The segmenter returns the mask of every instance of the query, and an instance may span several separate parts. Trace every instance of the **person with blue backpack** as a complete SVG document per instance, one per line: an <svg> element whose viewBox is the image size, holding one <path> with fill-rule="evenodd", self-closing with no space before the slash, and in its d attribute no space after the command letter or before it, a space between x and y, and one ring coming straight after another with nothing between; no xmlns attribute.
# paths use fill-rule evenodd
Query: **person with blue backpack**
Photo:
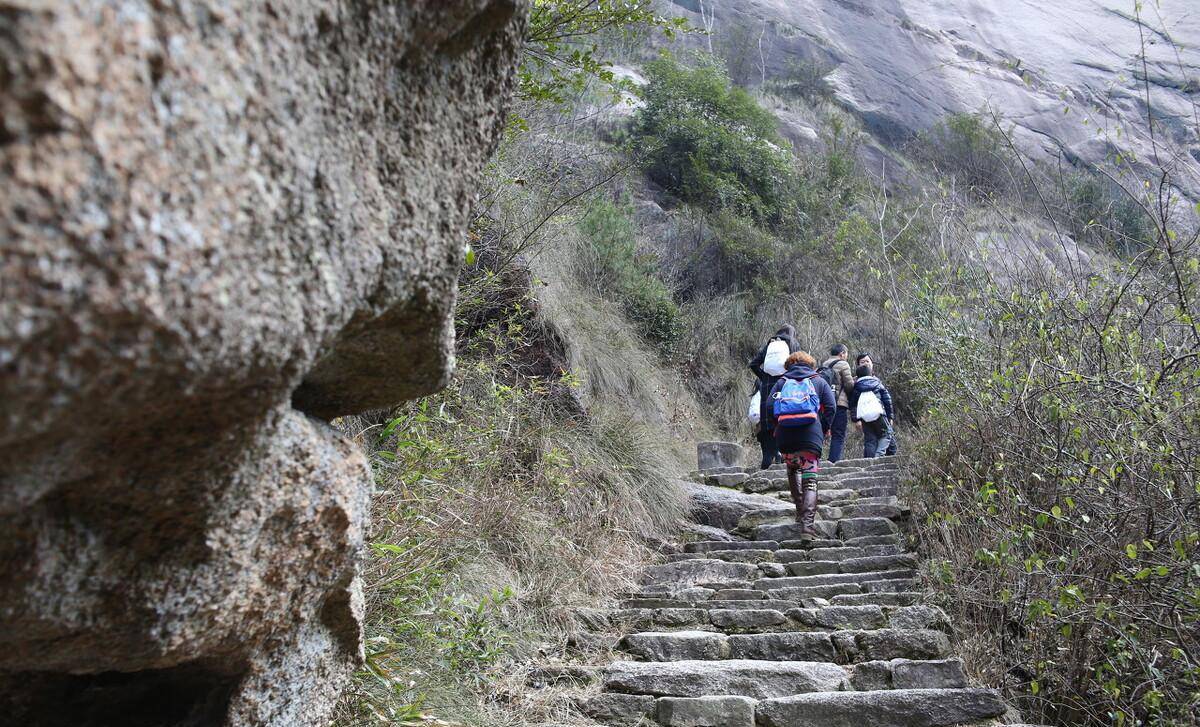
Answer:
<svg viewBox="0 0 1200 727"><path fill-rule="evenodd" d="M818 535L814 526L817 509L819 469L819 462L825 440L829 434L837 408L837 402L832 387L815 369L816 361L808 352L798 351L788 356L785 372L771 390L765 425L773 434L787 467L788 484L796 510L796 521L802 525L800 540L812 542Z"/></svg>
<svg viewBox="0 0 1200 727"><path fill-rule="evenodd" d="M772 431L767 427L765 422L767 411L770 407L769 393L785 371L787 357L799 349L795 336L794 326L783 324L763 346L748 365L757 378L757 390L759 406L756 436L762 450L761 469L767 469L774 463L779 453Z"/></svg>

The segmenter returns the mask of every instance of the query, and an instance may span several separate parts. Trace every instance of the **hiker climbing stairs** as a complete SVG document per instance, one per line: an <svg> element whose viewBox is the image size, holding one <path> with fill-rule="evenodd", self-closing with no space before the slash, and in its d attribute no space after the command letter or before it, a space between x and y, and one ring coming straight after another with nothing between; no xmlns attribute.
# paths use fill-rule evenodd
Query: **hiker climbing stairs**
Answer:
<svg viewBox="0 0 1200 727"><path fill-rule="evenodd" d="M942 609L922 603L917 557L906 550L902 527L910 512L896 495L901 466L896 458L845 461L823 467L816 541L801 542L782 467L752 473L720 458L705 457L703 444L694 495L704 539L664 548L665 560L646 569L638 592L626 594L615 610L589 612L584 620L596 631L613 631L618 659L589 673L594 692L576 702L582 712L602 724L674 727L928 727L999 724L1007 710L997 691L971 687L949 639L950 624Z"/></svg>

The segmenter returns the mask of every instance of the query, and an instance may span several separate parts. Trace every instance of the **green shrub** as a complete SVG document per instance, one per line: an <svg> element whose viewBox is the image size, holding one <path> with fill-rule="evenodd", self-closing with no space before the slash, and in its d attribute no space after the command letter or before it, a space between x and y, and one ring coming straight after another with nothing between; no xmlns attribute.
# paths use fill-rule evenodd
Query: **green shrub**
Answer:
<svg viewBox="0 0 1200 727"><path fill-rule="evenodd" d="M946 176L957 186L978 197L987 197L1003 193L1014 187L1015 170L1013 159L1003 133L987 118L981 114L956 113L948 115L926 132L918 136L914 146L916 156L933 167L938 174Z"/></svg>
<svg viewBox="0 0 1200 727"><path fill-rule="evenodd" d="M767 86L768 90L784 98L801 99L812 101L833 99L833 89L826 77L835 69L833 65L816 60L789 59L786 70L779 78L768 81Z"/></svg>
<svg viewBox="0 0 1200 727"><path fill-rule="evenodd" d="M1200 355L1200 329L1185 308L1200 289L1197 237L1178 235L1174 252L1156 251L1146 265L1112 270L1073 282L1025 268L1007 288L995 285L983 271L967 268L961 276L944 269L930 275L906 308L908 342L925 360L913 368L928 396L921 457L925 469L911 491L923 541L954 587L947 604L966 642L982 655L983 678L1013 690L1029 720L1067 725L1192 725L1200 723L1200 376L1194 360Z"/></svg>
<svg viewBox="0 0 1200 727"><path fill-rule="evenodd" d="M1072 234L1076 240L1110 250L1121 256L1133 255L1144 249L1153 240L1153 229L1150 219L1137 203L1108 180L1094 174L1079 174L1068 180L1066 198L1067 218Z"/></svg>
<svg viewBox="0 0 1200 727"><path fill-rule="evenodd" d="M633 131L638 156L642 158L650 177L685 201L696 203L711 211L730 210L762 222L777 222L787 214L789 185L794 175L792 157L777 134L775 118L742 89L733 85L720 63L711 57L700 56L693 68L665 58L646 64L648 83L641 91L646 104L638 113Z"/></svg>
<svg viewBox="0 0 1200 727"><path fill-rule="evenodd" d="M668 345L679 336L679 312L669 288L657 275L653 260L639 253L630 209L602 199L590 204L578 224L583 238L583 247L576 259L576 269L582 279L599 291L611 295L621 304L630 320L645 339L661 346Z"/></svg>

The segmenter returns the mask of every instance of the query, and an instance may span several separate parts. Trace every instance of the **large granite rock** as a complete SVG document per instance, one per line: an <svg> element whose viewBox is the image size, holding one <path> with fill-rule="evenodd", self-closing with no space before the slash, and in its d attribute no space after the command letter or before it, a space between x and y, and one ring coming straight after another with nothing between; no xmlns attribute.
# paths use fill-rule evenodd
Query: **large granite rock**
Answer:
<svg viewBox="0 0 1200 727"><path fill-rule="evenodd" d="M1064 0L1052 3L1024 0L997 3L984 0L819 0L671 0L676 13L701 26L701 4L713 17L710 23L717 38L734 37L738 29L756 41L744 50L756 72L746 81L787 77L789 64L809 60L832 70L827 78L838 103L858 115L875 137L890 145L900 144L950 113L991 109L1013 125L1016 142L1035 155L1106 164L1120 153L1127 159L1153 160L1156 145L1160 159L1172 159L1173 179L1193 199L1200 199L1200 138L1194 105L1200 82L1200 15L1194 14L1195 0L1164 0L1142 9L1142 29L1126 0ZM800 144L811 130L784 118L784 128ZM1153 136L1149 128L1147 102L1155 119ZM712 42L708 36L690 39L696 46ZM1143 36L1145 40L1145 65L1141 62Z"/></svg>
<svg viewBox="0 0 1200 727"><path fill-rule="evenodd" d="M372 482L363 456L322 420L427 393L445 384L452 365L451 309L474 182L501 129L524 17L522 0L217 2L202 0L174 3L0 1L0 562L0 686L6 718L22 724L319 724L326 720L339 685L360 657L360 598L355 569Z"/></svg>

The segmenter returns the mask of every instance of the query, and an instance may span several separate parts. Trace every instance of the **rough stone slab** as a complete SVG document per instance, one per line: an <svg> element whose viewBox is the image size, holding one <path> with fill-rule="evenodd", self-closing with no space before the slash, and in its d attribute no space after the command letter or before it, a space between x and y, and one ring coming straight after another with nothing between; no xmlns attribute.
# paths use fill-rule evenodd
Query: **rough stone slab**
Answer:
<svg viewBox="0 0 1200 727"><path fill-rule="evenodd" d="M706 474L705 479L705 484L711 486L730 488L738 488L746 482L748 477L745 473L737 472L731 472L720 474Z"/></svg>
<svg viewBox="0 0 1200 727"><path fill-rule="evenodd" d="M757 539L763 539L781 541L799 541L803 531L802 525L794 522L784 523L759 525L752 530ZM825 539L837 539L837 523L819 520L813 525L819 537Z"/></svg>
<svg viewBox="0 0 1200 727"><path fill-rule="evenodd" d="M751 588L752 589L727 589L718 591L712 595L711 601L734 600L762 600L767 595L763 591Z"/></svg>
<svg viewBox="0 0 1200 727"><path fill-rule="evenodd" d="M890 623L882 607L875 605L862 605L860 606L829 606L821 608L808 608L791 610L785 613L789 618L808 627L832 630L864 630L886 628Z"/></svg>
<svg viewBox="0 0 1200 727"><path fill-rule="evenodd" d="M738 550L717 550L709 551L703 555L709 558L732 562L753 563L773 561L773 551L769 550L747 549L740 549Z"/></svg>
<svg viewBox="0 0 1200 727"><path fill-rule="evenodd" d="M737 443L717 441L708 441L697 443L697 468L702 472L709 469L729 467L740 467L744 449Z"/></svg>
<svg viewBox="0 0 1200 727"><path fill-rule="evenodd" d="M798 549L782 549L774 551L774 557L776 561L784 564L807 561L811 559L811 551Z"/></svg>
<svg viewBox="0 0 1200 727"><path fill-rule="evenodd" d="M842 571L846 573L859 573L900 569L915 569L918 564L917 556L910 554L903 554L901 555L890 555L868 556L846 559L840 562Z"/></svg>
<svg viewBox="0 0 1200 727"><path fill-rule="evenodd" d="M813 550L827 548L843 547L844 543L840 540L832 538L819 538L811 541L804 541L797 539L784 541L780 542L780 549L799 550Z"/></svg>
<svg viewBox="0 0 1200 727"><path fill-rule="evenodd" d="M688 560L651 566L645 570L642 580L643 584L664 583L679 587L726 581L754 579L760 572L753 564L734 563L713 559L701 560Z"/></svg>
<svg viewBox="0 0 1200 727"><path fill-rule="evenodd" d="M897 530L896 524L887 518L877 517L865 517L845 519L838 521L836 531L838 537L844 541L860 537L895 534ZM787 538L772 538L782 540Z"/></svg>
<svg viewBox="0 0 1200 727"><path fill-rule="evenodd" d="M986 689L932 689L928 690L901 690L805 694L760 702L756 711L756 727L949 727L977 722L1004 714L1006 707L997 692Z"/></svg>
<svg viewBox="0 0 1200 727"><path fill-rule="evenodd" d="M896 629L930 629L949 632L951 627L950 619L942 609L934 606L924 605L903 606L892 610L888 613L889 627Z"/></svg>
<svg viewBox="0 0 1200 727"><path fill-rule="evenodd" d="M738 540L727 541L721 540L711 540L709 541L700 541L684 544L684 551L691 553L706 553L712 551L747 550L765 550L774 551L780 547L778 541Z"/></svg>
<svg viewBox="0 0 1200 727"><path fill-rule="evenodd" d="M771 590L783 588L850 583L862 584L873 581L881 581L914 577L916 572L905 570L887 570L861 573L832 573L828 574L791 576L783 578L767 579L761 579L755 582L755 587L766 590ZM806 565L805 563L795 563L787 566L790 573L796 568Z"/></svg>
<svg viewBox="0 0 1200 727"><path fill-rule="evenodd" d="M725 488L713 487L680 480L679 486L688 494L690 511L693 519L704 525L730 530L735 528L742 515L753 510L774 506L778 504L777 499L760 495L748 494Z"/></svg>
<svg viewBox="0 0 1200 727"><path fill-rule="evenodd" d="M775 597L795 602L811 599L830 599L842 595L858 594L862 592L862 585L855 583L844 583L842 584L834 584L798 587L789 587L772 591L771 594Z"/></svg>
<svg viewBox="0 0 1200 727"><path fill-rule="evenodd" d="M886 545L903 545L899 535L891 534L889 535L880 535L866 536L854 538L845 541L846 546L862 548L869 546Z"/></svg>
<svg viewBox="0 0 1200 727"><path fill-rule="evenodd" d="M640 723L642 719L651 715L656 707L653 696L626 694L605 693L596 695L580 701L577 705L582 713L600 722L617 725L635 725Z"/></svg>
<svg viewBox="0 0 1200 727"><path fill-rule="evenodd" d="M948 636L943 632L925 629L915 630L877 629L855 633L855 645L859 651L858 658L867 660L916 659L941 659L950 654L951 646Z"/></svg>
<svg viewBox="0 0 1200 727"><path fill-rule="evenodd" d="M754 718L757 701L748 697L730 696L706 696L695 698L663 697L657 700L655 716L657 722L664 727L754 727Z"/></svg>
<svg viewBox="0 0 1200 727"><path fill-rule="evenodd" d="M645 632L626 635L620 646L626 651L644 660L653 661L711 660L723 658L726 652L724 635L707 631L677 631L673 632Z"/></svg>
<svg viewBox="0 0 1200 727"><path fill-rule="evenodd" d="M836 519L872 517L880 517L892 520L901 519L904 514L904 510L896 504L876 504L866 503L860 504L856 503L830 507L830 514L821 513L821 517L828 519Z"/></svg>
<svg viewBox="0 0 1200 727"><path fill-rule="evenodd" d="M722 528L691 522L683 524L682 528L684 532L693 536L697 541L706 542L736 542L738 538ZM700 552L698 551L689 551L685 544L685 552Z"/></svg>
<svg viewBox="0 0 1200 727"><path fill-rule="evenodd" d="M765 577L772 578L785 577L787 574L784 564L771 562L759 563L758 567L760 571Z"/></svg>
<svg viewBox="0 0 1200 727"><path fill-rule="evenodd" d="M662 696L697 697L712 695L730 695L766 699L804 693L837 691L849 688L849 675L845 668L833 664L801 661L777 662L746 660L717 661L633 662L615 662L604 669L603 688L613 692Z"/></svg>
<svg viewBox="0 0 1200 727"><path fill-rule="evenodd" d="M741 518L738 523L737 529L743 531L754 531L757 527L767 524L777 524L786 520L794 521L796 510L794 504L779 504L770 507L766 507L747 512ZM768 538L774 540L779 538Z"/></svg>
<svg viewBox="0 0 1200 727"><path fill-rule="evenodd" d="M751 659L771 661L816 661L833 662L837 656L830 636L823 632L783 632L775 633L736 635L728 637L729 657L735 659Z"/></svg>
<svg viewBox="0 0 1200 727"><path fill-rule="evenodd" d="M885 606L905 606L913 604L920 600L922 594L914 591L909 592L844 594L835 596L831 599L834 605L854 605L875 604Z"/></svg>
<svg viewBox="0 0 1200 727"><path fill-rule="evenodd" d="M924 689L963 688L968 685L961 659L954 658L942 660L918 660L896 659L889 662L892 678L892 689Z"/></svg>
<svg viewBox="0 0 1200 727"><path fill-rule="evenodd" d="M780 611L765 609L744 609L740 610L712 610L708 612L709 621L715 627L729 632L746 631L754 631L773 628L785 625L789 622L788 617Z"/></svg>
<svg viewBox="0 0 1200 727"><path fill-rule="evenodd" d="M841 563L837 561L806 560L787 564L786 571L795 576L805 576L842 573Z"/></svg>
<svg viewBox="0 0 1200 727"><path fill-rule="evenodd" d="M839 561L848 559L865 557L867 554L863 549L855 547L847 547L822 548L813 548L808 551L809 555L808 560L831 561Z"/></svg>

